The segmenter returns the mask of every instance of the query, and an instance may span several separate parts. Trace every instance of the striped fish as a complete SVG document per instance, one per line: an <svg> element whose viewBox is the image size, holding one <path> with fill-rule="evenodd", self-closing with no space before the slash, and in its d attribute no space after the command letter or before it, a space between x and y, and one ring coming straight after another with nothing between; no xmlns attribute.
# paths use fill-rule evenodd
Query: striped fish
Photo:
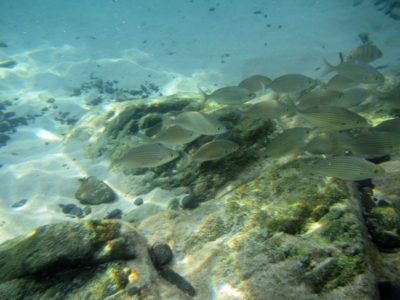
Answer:
<svg viewBox="0 0 400 300"><path fill-rule="evenodd" d="M349 150L354 154L362 155L370 158L387 155L395 151L400 149L400 133L387 132L383 131L371 131L367 132L364 132L357 135L351 137L347 142L349 145Z"/></svg>
<svg viewBox="0 0 400 300"><path fill-rule="evenodd" d="M381 50L376 46L370 43L359 46L352 50L348 56L346 56L345 61L351 62L368 63L369 63L378 59L381 58L383 54Z"/></svg>
<svg viewBox="0 0 400 300"><path fill-rule="evenodd" d="M310 165L306 165L306 169L310 172L325 176L351 181L363 180L372 178L377 175L381 174L383 170L380 166L358 157L352 156L335 156L337 157L332 157L321 159Z"/></svg>
<svg viewBox="0 0 400 300"><path fill-rule="evenodd" d="M191 159L196 162L201 162L220 159L230 154L235 151L239 148L237 144L228 140L214 140L201 146L193 155Z"/></svg>
<svg viewBox="0 0 400 300"><path fill-rule="evenodd" d="M120 158L114 161L114 163L121 164L130 168L150 168L160 166L169 162L175 159L179 156L179 152L173 150L166 147L159 143L152 144L145 144L135 147L131 149Z"/></svg>
<svg viewBox="0 0 400 300"><path fill-rule="evenodd" d="M297 151L301 149L304 144L307 137L310 131L309 128L296 127L296 128L287 129L273 139L269 142L265 149L265 153L270 157L277 157L285 155L289 153Z"/></svg>
<svg viewBox="0 0 400 300"><path fill-rule="evenodd" d="M368 126L367 120L361 116L345 108L332 106L317 106L308 108L304 110L299 110L290 99L288 103L298 115L302 117L312 124L317 127L322 127L333 130L341 130L355 128L360 128Z"/></svg>

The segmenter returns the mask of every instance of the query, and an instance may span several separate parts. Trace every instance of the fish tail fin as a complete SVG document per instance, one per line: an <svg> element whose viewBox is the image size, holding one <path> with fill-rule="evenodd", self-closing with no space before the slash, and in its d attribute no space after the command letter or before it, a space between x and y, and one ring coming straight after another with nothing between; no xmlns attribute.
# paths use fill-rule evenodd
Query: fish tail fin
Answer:
<svg viewBox="0 0 400 300"><path fill-rule="evenodd" d="M203 90L199 87L198 88L198 89L202 97L202 100L206 101L208 100L210 95L208 94Z"/></svg>
<svg viewBox="0 0 400 300"><path fill-rule="evenodd" d="M324 76L334 71L336 67L330 63L324 58L323 60L326 67L322 75L323 76Z"/></svg>

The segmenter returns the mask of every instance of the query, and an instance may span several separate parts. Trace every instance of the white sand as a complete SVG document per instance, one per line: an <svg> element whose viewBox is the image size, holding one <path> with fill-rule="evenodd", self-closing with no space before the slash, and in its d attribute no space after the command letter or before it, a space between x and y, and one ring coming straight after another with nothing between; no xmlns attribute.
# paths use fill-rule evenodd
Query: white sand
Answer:
<svg viewBox="0 0 400 300"><path fill-rule="evenodd" d="M80 143L66 147L62 140L71 127L56 120L58 111L68 112L77 119L91 113L81 97L71 97L72 89L88 81L91 74L106 80L119 80L118 87L136 89L147 80L161 87L164 95L182 91L196 91L198 86L210 89L229 84L235 84L246 76L259 73L274 77L291 72L320 77L323 57L337 63L339 51L347 52L360 44L358 33L368 32L371 38L385 53L374 65L390 65L382 71L388 75L399 69L400 23L375 10L369 0L354 8L348 0L315 1L307 0L264 1L260 0L202 1L118 0L52 1L2 0L0 4L0 42L6 42L10 47L0 49L0 60L13 59L19 63L14 69L0 69L0 99L13 101L10 110L21 116L28 114L40 114L41 109L50 105L45 101L55 97L58 110L51 109L26 126L20 126L5 147L0 147L0 210L0 242L26 232L39 225L69 219L57 205L71 203L80 204L74 197L81 176L94 175L110 184L119 194L119 200L112 204L94 207L94 216L102 217L114 208L129 209L137 195L128 189L120 175L108 171L107 162L86 160ZM11 208L12 203L27 198L27 204L20 208ZM147 197L154 199L162 197L151 194Z"/></svg>

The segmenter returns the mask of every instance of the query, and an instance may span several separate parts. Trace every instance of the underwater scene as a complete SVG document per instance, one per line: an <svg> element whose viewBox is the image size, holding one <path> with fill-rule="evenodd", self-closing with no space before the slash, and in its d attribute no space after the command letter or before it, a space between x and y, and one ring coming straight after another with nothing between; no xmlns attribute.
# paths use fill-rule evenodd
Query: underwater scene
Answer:
<svg viewBox="0 0 400 300"><path fill-rule="evenodd" d="M36 299L245 300L370 300L400 300L400 0L85 0L0 0L0 300Z"/></svg>

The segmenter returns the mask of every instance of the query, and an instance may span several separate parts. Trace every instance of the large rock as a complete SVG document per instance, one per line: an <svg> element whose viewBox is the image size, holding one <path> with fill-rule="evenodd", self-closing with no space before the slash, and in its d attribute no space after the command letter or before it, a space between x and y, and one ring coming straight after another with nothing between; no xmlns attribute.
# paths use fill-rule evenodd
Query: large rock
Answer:
<svg viewBox="0 0 400 300"><path fill-rule="evenodd" d="M43 226L36 229L27 236L8 241L0 245L0 299L105 299L110 296L114 299L125 299L131 295L140 293L142 299L155 299L158 292L157 273L153 267L148 253L146 240L142 237L132 228L117 221L90 221L79 223L66 223Z"/></svg>
<svg viewBox="0 0 400 300"><path fill-rule="evenodd" d="M75 194L76 199L77 199L83 204L96 205L104 203L109 203L115 200L116 196L112 189L106 184L102 181L95 177L91 176L90 177L82 179L82 182Z"/></svg>

